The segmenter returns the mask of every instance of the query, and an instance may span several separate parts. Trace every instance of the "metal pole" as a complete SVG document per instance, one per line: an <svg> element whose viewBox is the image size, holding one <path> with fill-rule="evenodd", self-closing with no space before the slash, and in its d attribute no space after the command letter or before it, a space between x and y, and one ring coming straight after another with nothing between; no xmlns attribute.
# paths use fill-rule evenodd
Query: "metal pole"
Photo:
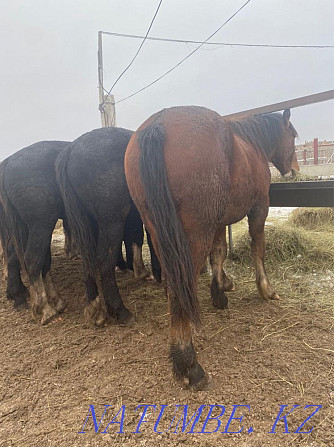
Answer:
<svg viewBox="0 0 334 447"><path fill-rule="evenodd" d="M228 225L228 230L229 246L229 257L232 257L233 253L233 247L232 230L232 225Z"/></svg>
<svg viewBox="0 0 334 447"><path fill-rule="evenodd" d="M314 165L318 165L318 138L314 138L313 146L314 152Z"/></svg>

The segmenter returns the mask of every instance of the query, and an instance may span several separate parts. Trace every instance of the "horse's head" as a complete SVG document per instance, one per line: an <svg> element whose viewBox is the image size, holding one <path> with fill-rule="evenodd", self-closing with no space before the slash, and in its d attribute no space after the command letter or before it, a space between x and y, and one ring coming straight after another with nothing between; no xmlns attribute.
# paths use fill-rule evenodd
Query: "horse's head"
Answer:
<svg viewBox="0 0 334 447"><path fill-rule="evenodd" d="M295 140L297 133L290 121L290 109L286 109L283 113L282 120L282 135L281 142L280 146L276 148L271 161L283 176L291 171L291 170L296 171L300 170L295 151Z"/></svg>

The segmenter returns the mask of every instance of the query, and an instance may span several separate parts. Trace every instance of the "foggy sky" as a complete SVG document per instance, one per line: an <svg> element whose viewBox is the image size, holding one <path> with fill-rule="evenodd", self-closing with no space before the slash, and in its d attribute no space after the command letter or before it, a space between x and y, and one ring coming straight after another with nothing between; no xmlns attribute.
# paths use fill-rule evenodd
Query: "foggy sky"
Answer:
<svg viewBox="0 0 334 447"><path fill-rule="evenodd" d="M0 160L23 147L40 140L72 140L84 133L101 126L98 107L97 70L97 34L98 30L124 33L145 34L159 0L0 0L0 99ZM333 89L333 61L334 49L290 49L223 47L205 47L165 78L150 88L117 106L117 125L135 130L146 118L165 107L190 104L202 105L217 111L222 115L327 90ZM333 0L253 0L211 40L220 42L311 45L334 44L333 17ZM245 0L164 0L150 34L157 37L204 40L243 4ZM194 45L151 42L147 41L134 64L117 85L114 92L116 100L125 97L155 79L194 49ZM334 100L291 110L291 120L299 134L299 143L318 137L322 139L333 139ZM103 47L105 76L104 81L107 90L130 61L140 44L139 40L103 36Z"/></svg>

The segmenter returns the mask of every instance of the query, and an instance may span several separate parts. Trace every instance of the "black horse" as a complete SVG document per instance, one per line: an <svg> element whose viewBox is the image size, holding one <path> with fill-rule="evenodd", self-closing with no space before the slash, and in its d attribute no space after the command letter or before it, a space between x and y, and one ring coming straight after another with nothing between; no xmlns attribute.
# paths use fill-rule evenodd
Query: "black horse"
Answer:
<svg viewBox="0 0 334 447"><path fill-rule="evenodd" d="M9 273L12 260L13 265L7 281L7 296L13 298L15 303L24 303L26 292L20 276L19 265L26 271L29 280L32 312L34 317L41 315L41 324L46 323L64 309L65 305L58 292L50 274L51 260L51 239L53 230L58 219L63 219L66 231L66 222L63 205L56 179L54 168L55 160L62 150L68 146L69 142L61 141L45 141L36 143L17 152L3 161L0 166L0 198L4 207L6 225L10 238L6 251L8 271ZM15 253L11 244L15 246Z"/></svg>
<svg viewBox="0 0 334 447"><path fill-rule="evenodd" d="M27 307L26 299L29 293L21 278L21 268L25 270L28 276L32 301L31 306L34 318L41 314L41 323L45 324L64 309L65 305L54 284L50 273L51 261L51 237L57 219L62 219L65 236L65 249L67 256L71 257L76 247L71 235L55 173L55 161L58 156L70 143L62 141L47 141L36 143L17 152L2 162L0 166L0 214L0 240L3 250L5 280L7 280L7 298L13 300L15 307ZM132 248L135 242L139 248L135 253L137 257L135 264L135 275L140 276L139 271L144 272L142 259L140 255L143 241L143 226L138 212L133 205L132 210L127 219L123 237L127 248L127 262L123 261L123 268L133 268L133 257Z"/></svg>
<svg viewBox="0 0 334 447"><path fill-rule="evenodd" d="M29 291L23 283L21 277L21 270L19 261L16 254L14 244L10 237L9 230L5 219L5 215L3 207L0 201L0 242L2 247L3 261L3 268L4 266L3 274L4 280L7 284L6 291L7 299L13 300L15 308L23 307L27 307L26 299L29 295Z"/></svg>
<svg viewBox="0 0 334 447"><path fill-rule="evenodd" d="M85 310L86 318L99 325L104 323L107 318L112 317L117 324L126 325L133 323L133 317L131 313L124 305L117 286L115 275L115 267L120 257L120 249L124 231L127 232L129 226L134 229L131 239L125 238L128 257L128 265L133 267L135 277L144 278L148 276L142 260L141 251L143 240L143 227L139 214L131 200L125 178L124 165L124 156L127 145L133 132L122 128L103 128L91 131L78 138L64 151L59 156L56 163L56 170L57 178L64 204L66 214L73 239L77 245L83 262L86 296L88 304ZM105 314L99 294L97 284L98 273L100 274L102 293L106 307L107 315ZM153 271L157 272L158 267L154 266Z"/></svg>

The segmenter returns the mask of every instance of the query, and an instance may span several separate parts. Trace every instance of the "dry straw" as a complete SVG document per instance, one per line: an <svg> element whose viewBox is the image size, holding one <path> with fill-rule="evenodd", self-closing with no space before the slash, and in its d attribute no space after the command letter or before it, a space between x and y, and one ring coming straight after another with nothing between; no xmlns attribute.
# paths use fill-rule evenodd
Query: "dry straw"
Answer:
<svg viewBox="0 0 334 447"><path fill-rule="evenodd" d="M291 225L292 217L288 222L271 226L265 227L266 249L266 265L272 269L278 266L282 268L287 265L294 271L302 271L307 272L315 270L324 270L332 267L334 258L334 244L332 231L308 231ZM243 265L247 265L251 264L250 243L249 233L245 233L235 241L235 249L234 260ZM319 219L314 217L313 221Z"/></svg>
<svg viewBox="0 0 334 447"><path fill-rule="evenodd" d="M329 230L333 230L334 226L334 212L333 208L298 208L293 211L289 220L291 223L297 227L302 228L313 230L317 230L322 229L325 227Z"/></svg>

